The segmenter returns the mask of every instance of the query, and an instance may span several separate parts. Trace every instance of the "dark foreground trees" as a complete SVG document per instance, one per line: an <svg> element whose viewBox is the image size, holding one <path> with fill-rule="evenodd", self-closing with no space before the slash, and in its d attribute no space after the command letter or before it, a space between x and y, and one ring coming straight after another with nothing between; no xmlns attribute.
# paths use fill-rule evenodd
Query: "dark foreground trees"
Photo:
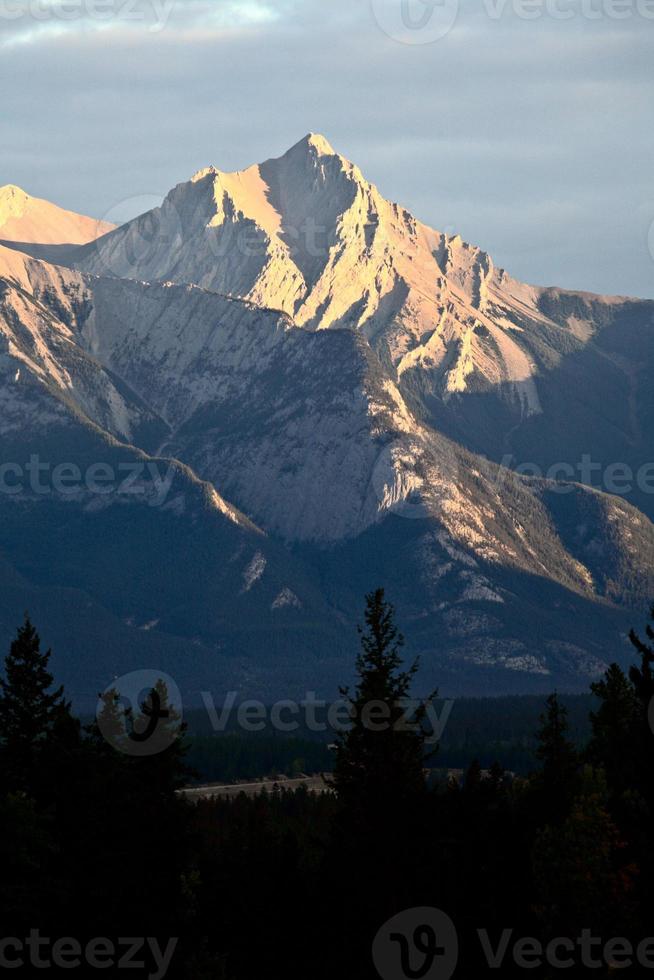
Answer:
<svg viewBox="0 0 654 980"><path fill-rule="evenodd" d="M22 791L29 793L37 790L35 783L42 776L50 742L66 730L75 727L70 711L70 705L65 702L62 688L54 689L54 679L49 670L51 651L41 652L40 639L27 614L24 623L19 629L5 662L5 677L0 679L0 774L6 789L13 792Z"/></svg>
<svg viewBox="0 0 654 980"><path fill-rule="evenodd" d="M436 699L436 692L424 701L412 700L412 686L420 667L415 661L405 670L402 658L404 640L396 626L394 609L380 588L366 597L365 626L359 629L361 650L356 661L356 691L340 690L348 705L351 721L349 729L339 735L336 745L333 784L338 803L322 876L332 894L338 893L339 883L348 882L330 916L334 937L332 945L332 969L336 971L339 961L348 960L354 974L364 978L371 970L370 947L380 924L400 909L421 889L428 893L425 871L429 849L426 769L430 734L426 717L426 707ZM415 848L418 840L423 842L423 848Z"/></svg>
<svg viewBox="0 0 654 980"><path fill-rule="evenodd" d="M539 768L530 778L515 778L498 763L487 773L473 759L463 781L427 769L433 749L425 700L407 705L420 678L416 664L405 667L393 609L379 590L367 598L355 689L346 693L353 724L335 740L333 787L322 795L283 792L186 806L174 792L185 779L182 731L153 757L130 752L130 733L142 731L157 711L168 711L167 691L159 685L142 706L143 717L131 718L111 691L104 696L99 723L82 730L50 675L49 660L29 622L22 627L8 657L0 705L0 937L27 935L37 927L42 935L88 937L154 936L163 949L173 936L180 939L166 976L203 980L260 980L261 976L378 978L371 951L377 931L396 913L419 906L440 909L454 922L459 938L458 977L525 976L513 952L515 943L530 937L545 950L553 937L574 944L573 976L609 977L616 973L599 957L606 942L623 936L636 947L652 933L654 731L650 728L654 630L633 639L637 660L629 674L614 664L594 687L597 701L589 746L574 745L559 697L548 699L538 735ZM592 968L584 960L583 934L601 937ZM529 971L541 979L560 975L545 962ZM505 957L491 970L487 952ZM636 964L631 976L650 975ZM412 972L421 973L416 949ZM152 963L142 974L158 975Z"/></svg>
<svg viewBox="0 0 654 980"><path fill-rule="evenodd" d="M42 653L36 629L26 618L6 660L0 702L0 937L28 937L34 928L44 936L69 937L82 944L101 936L169 937L177 934L179 917L183 910L182 885L185 865L187 820L174 791L184 780L183 763L178 742L157 756L140 758L118 750L106 740L96 724L84 731L49 673L50 652ZM15 975L29 975L29 962L23 974L15 968ZM121 715L114 704L116 725Z"/></svg>
<svg viewBox="0 0 654 980"><path fill-rule="evenodd" d="M396 626L394 610L381 589L366 597L365 628L360 628L361 651L356 661L357 687L352 697L347 688L340 689L350 708L351 726L337 738L334 772L334 787L343 805L349 809L363 808L373 816L380 808L393 807L404 809L425 792L426 740L429 734L425 726L426 705L436 699L437 692L424 702L411 702L411 687L419 668L417 661L407 670L403 669L401 653L404 641Z"/></svg>

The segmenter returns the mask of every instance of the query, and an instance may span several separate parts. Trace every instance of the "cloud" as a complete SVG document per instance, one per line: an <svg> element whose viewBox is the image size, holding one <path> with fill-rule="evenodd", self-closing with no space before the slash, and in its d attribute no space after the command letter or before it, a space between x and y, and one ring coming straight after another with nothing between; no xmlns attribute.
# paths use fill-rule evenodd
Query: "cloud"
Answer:
<svg viewBox="0 0 654 980"><path fill-rule="evenodd" d="M393 37L374 0L176 1L161 29L152 0L111 0L144 15L141 20L111 17L98 28L94 17L68 21L62 31L48 33L51 21L0 21L3 167L0 183L13 182L70 208L101 216L136 197L155 198L208 163L232 170L283 152L307 131L323 131L340 151L355 160L384 193L438 228L453 230L489 250L496 260L522 279L604 291L654 296L654 263L647 244L654 211L652 176L654 80L650 66L654 23L637 12L627 20L587 16L606 0L556 0L561 9L574 5L575 17L560 21L545 10L537 21L522 18L517 0L507 0L499 18L488 14L489 0L461 0L452 30L427 44L403 43ZM415 18L429 9L422 0L410 0ZM385 10L397 11L401 0L383 0Z"/></svg>
<svg viewBox="0 0 654 980"><path fill-rule="evenodd" d="M38 45L64 36L81 37L98 31L112 32L117 38L129 32L161 33L168 30L175 31L180 40L200 31L202 37L219 36L251 27L273 23L283 15L280 9L263 0L0 0L0 47L5 49L20 45Z"/></svg>

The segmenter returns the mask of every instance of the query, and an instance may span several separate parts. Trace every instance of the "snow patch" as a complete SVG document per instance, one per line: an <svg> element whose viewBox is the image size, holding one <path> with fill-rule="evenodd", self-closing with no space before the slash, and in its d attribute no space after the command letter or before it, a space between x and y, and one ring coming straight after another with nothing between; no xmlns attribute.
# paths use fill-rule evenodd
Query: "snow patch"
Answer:
<svg viewBox="0 0 654 980"><path fill-rule="evenodd" d="M260 580L264 573L267 565L267 560L261 552L257 552L253 557L243 573L244 591L249 592L258 580Z"/></svg>
<svg viewBox="0 0 654 980"><path fill-rule="evenodd" d="M287 587L284 587L276 597L271 606L271 610L277 610L285 608L293 608L300 609L302 604L294 592Z"/></svg>

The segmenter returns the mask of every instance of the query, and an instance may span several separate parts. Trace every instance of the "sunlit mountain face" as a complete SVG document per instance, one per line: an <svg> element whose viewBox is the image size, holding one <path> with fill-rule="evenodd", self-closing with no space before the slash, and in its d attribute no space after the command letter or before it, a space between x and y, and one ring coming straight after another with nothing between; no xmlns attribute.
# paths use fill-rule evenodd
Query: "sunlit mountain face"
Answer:
<svg viewBox="0 0 654 980"><path fill-rule="evenodd" d="M583 688L611 662L626 655L625 631L652 591L654 539L652 496L645 467L654 403L647 382L654 358L654 302L524 285L478 248L429 227L381 193L323 137L311 134L280 157L232 174L209 167L173 189L160 207L114 229L33 199L14 187L0 190L0 433L4 458L14 463L9 492L0 494L0 576L14 606L29 606L59 642L60 671L82 698L109 674L129 668L151 648L190 693L215 682L266 695L319 687L329 694L353 657L352 631L365 590L382 583L397 602L412 650L422 655L424 683L471 693ZM54 473L66 463L72 469L65 487ZM74 610L82 622L73 639L68 628Z"/></svg>

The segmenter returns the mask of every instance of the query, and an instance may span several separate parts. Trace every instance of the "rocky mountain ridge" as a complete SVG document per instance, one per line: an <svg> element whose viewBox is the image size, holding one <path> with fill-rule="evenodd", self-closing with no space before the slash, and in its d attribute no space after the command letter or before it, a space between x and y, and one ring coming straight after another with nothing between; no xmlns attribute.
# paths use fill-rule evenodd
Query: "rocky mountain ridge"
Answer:
<svg viewBox="0 0 654 980"><path fill-rule="evenodd" d="M289 689L310 680L329 686L349 657L361 593L382 576L435 680L444 675L455 689L538 690L558 679L569 687L584 684L621 650L629 619L654 591L654 536L647 493L633 501L581 486L567 469L556 479L543 478L552 451L563 461L597 450L601 460L644 462L653 405L644 382L654 351L654 304L525 286L516 282L483 252L426 227L381 194L321 137L309 136L281 158L233 175L209 168L173 190L161 208L78 248L53 253L47 241L0 248L0 441L9 464L39 452L53 465L89 466L108 458L173 469L165 500L156 481L141 500L89 494L39 496L29 488L1 496L9 527L0 548L13 584L20 577L47 591L75 584L131 635L129 650L146 624L149 641L171 646L171 661L189 689L214 676L264 693L282 678ZM22 558L19 546L36 522L49 542L59 541L72 516L78 567L54 574L35 551ZM118 573L100 574L102 529L112 535L115 565L132 567L131 538L152 558L132 599ZM519 476L497 462L508 454L536 463L537 476ZM245 602L258 639L238 625ZM205 650L192 668L180 652L187 647ZM67 267L44 261L55 253Z"/></svg>

